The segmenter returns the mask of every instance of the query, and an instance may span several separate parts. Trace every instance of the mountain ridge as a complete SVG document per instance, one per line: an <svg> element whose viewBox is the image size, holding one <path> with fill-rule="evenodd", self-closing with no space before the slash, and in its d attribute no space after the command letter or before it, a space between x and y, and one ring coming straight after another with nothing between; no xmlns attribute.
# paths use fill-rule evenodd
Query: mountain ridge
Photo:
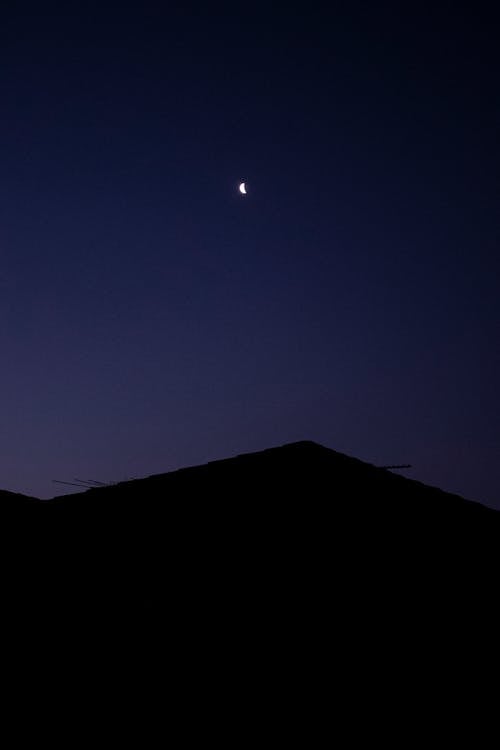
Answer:
<svg viewBox="0 0 500 750"><path fill-rule="evenodd" d="M320 492L320 482L326 482L334 493L339 492L348 497L354 497L360 493L383 491L392 497L398 494L414 499L419 495L422 500L434 499L443 503L455 503L455 509L467 507L471 511L483 510L490 514L499 514L495 510L481 503L398 474L386 469L325 447L313 441L303 440L211 461L174 470L61 495L44 500L21 494L0 490L0 500L32 504L38 502L45 504L79 504L83 501L93 502L98 498L138 499L140 495L158 497L164 491L188 492L199 488L201 482L219 483L219 490L245 493L259 481L274 480L273 490L279 492L278 479L281 483L281 491L290 490L297 481L302 492L308 488L304 484L309 480L309 492ZM245 479L246 487L230 487L229 482ZM320 479L314 480L315 471ZM322 486L321 495L326 490Z"/></svg>
<svg viewBox="0 0 500 750"><path fill-rule="evenodd" d="M3 505L9 566L2 597L12 631L28 641L35 626L48 635L63 633L70 648L86 642L92 632L100 644L114 643L118 633L123 652L141 663L170 665L170 655L175 653L182 668L187 658L192 668L213 658L216 671L218 654L224 653L229 663L237 653L245 670L260 662L263 671L278 658L284 675L292 669L297 648L307 662L321 664L335 634L337 648L375 662L383 671L388 653L398 665L402 649L417 667L432 645L449 639L450 633L491 628L495 615L500 543L500 514L487 507L400 476L310 442L300 442L67 496L38 504L61 506L36 513L20 512L22 503Z"/></svg>

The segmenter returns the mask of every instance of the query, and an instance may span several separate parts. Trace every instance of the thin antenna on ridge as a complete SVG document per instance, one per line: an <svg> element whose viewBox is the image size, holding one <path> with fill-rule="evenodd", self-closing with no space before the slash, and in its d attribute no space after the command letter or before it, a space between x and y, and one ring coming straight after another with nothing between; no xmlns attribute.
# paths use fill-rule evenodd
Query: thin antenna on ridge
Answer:
<svg viewBox="0 0 500 750"><path fill-rule="evenodd" d="M376 468L379 468L388 470L389 469L405 469L412 468L412 465L408 464L404 464L400 465L394 465L380 466Z"/></svg>
<svg viewBox="0 0 500 750"><path fill-rule="evenodd" d="M69 482L60 480L52 479L52 482L55 483L67 485L82 487L87 487L88 489L88 485L82 484L81 483Z"/></svg>
<svg viewBox="0 0 500 750"><path fill-rule="evenodd" d="M74 482L80 482L87 485L94 486L106 486L109 484L106 482L99 481L97 480L87 479L87 480L75 478Z"/></svg>

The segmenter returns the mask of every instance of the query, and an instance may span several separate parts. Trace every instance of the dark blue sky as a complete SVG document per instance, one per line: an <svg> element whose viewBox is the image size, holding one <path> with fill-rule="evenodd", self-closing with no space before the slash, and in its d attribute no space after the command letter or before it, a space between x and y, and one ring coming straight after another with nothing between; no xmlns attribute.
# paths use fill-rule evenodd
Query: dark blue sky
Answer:
<svg viewBox="0 0 500 750"><path fill-rule="evenodd" d="M238 3L171 10L171 3L13 3L0 13L0 457L0 487L47 497L64 490L50 480L80 477L111 481L154 473L307 438L377 464L412 463L408 476L500 507L500 442L499 79L498 22L478 5L456 10L455 4L348 3L306 4L300 10ZM246 179L250 194L240 197L236 185Z"/></svg>

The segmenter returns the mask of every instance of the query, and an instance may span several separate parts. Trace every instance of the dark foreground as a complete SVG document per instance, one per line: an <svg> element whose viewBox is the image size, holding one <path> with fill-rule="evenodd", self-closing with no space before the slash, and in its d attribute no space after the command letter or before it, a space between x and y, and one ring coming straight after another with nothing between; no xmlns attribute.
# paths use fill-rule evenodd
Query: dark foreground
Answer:
<svg viewBox="0 0 500 750"><path fill-rule="evenodd" d="M138 702L145 693L149 704L186 708L184 697L194 692L205 696L207 728L223 710L227 727L240 720L246 726L249 740L264 716L280 714L311 742L316 726L314 715L328 710L333 691L349 701L361 688L379 696L388 684L392 694L414 674L419 679L444 666L447 675L470 667L471 652L464 648L464 638L474 638L476 654L488 640L495 641L500 514L485 507L426 486L311 443L305 442L43 502L5 495L3 501L5 547L8 551L3 608L11 641L46 653L47 669L94 670L95 689L102 679L112 679L115 691L133 690Z"/></svg>

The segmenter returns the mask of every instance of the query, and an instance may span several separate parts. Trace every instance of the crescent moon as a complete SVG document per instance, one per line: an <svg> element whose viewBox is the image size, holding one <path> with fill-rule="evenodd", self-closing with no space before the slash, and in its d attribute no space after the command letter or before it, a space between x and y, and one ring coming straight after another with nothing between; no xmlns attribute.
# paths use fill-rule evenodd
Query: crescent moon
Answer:
<svg viewBox="0 0 500 750"><path fill-rule="evenodd" d="M245 195L247 192L245 184L245 182L241 182L239 186L239 190L241 194Z"/></svg>

